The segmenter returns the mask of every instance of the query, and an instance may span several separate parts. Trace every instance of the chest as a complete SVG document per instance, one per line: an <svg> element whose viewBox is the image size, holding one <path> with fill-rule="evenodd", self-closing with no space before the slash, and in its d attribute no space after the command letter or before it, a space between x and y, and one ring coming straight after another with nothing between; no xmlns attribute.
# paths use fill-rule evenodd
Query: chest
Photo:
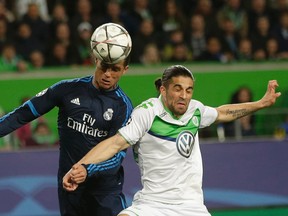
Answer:
<svg viewBox="0 0 288 216"><path fill-rule="evenodd" d="M71 94L63 98L62 105L59 110L59 120L65 122L69 125L70 124L94 128L99 128L106 129L110 128L113 121L116 117L119 107L121 107L118 100L112 97L107 96L103 95L94 95L92 96L88 94L83 94L79 95L75 94Z"/></svg>

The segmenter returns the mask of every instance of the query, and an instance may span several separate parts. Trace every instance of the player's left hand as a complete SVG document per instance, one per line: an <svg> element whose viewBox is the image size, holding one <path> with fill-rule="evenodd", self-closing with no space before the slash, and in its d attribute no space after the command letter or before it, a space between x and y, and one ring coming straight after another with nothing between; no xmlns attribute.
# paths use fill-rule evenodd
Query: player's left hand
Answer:
<svg viewBox="0 0 288 216"><path fill-rule="evenodd" d="M77 183L72 180L71 175L70 173L72 169L70 170L68 170L70 171L66 173L62 180L62 184L64 189L67 191L73 191L77 189L78 185Z"/></svg>

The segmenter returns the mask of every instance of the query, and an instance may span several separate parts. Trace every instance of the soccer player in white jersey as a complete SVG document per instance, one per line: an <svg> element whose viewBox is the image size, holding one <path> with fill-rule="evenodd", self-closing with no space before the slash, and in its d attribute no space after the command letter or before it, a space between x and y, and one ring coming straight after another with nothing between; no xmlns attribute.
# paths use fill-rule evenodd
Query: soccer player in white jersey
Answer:
<svg viewBox="0 0 288 216"><path fill-rule="evenodd" d="M192 99L195 81L191 72L184 66L176 65L168 68L164 72L162 78L155 82L160 94L159 98L152 98L145 101L133 110L129 124L120 129L117 134L97 145L73 167L63 178L63 187L68 191L73 191L87 178L87 172L91 173L90 165L97 164L110 158L118 152L132 146L137 156L137 160L141 173L142 189L135 194L132 205L121 212L118 216L146 216L150 215L157 216L211 216L204 204L202 188L202 162L197 131L215 122L224 122L231 121L272 105L281 94L274 91L278 85L276 80L269 81L266 93L259 101L237 104L229 104L214 108L207 106L196 100Z"/></svg>

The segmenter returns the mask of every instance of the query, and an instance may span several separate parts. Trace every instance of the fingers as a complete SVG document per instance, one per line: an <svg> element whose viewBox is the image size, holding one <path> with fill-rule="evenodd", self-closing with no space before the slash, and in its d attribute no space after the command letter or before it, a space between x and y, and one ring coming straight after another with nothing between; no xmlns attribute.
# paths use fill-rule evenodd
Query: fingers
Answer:
<svg viewBox="0 0 288 216"><path fill-rule="evenodd" d="M73 182L68 183L63 181L63 188L67 191L71 192L76 190L78 188L78 184L77 184Z"/></svg>
<svg viewBox="0 0 288 216"><path fill-rule="evenodd" d="M70 171L71 181L72 179L75 183L79 184L85 181L85 180L87 176L87 172L84 166L80 165L74 165L72 168L71 173Z"/></svg>
<svg viewBox="0 0 288 216"><path fill-rule="evenodd" d="M68 191L72 191L76 190L76 189L78 186L78 184L74 182L71 178L70 174L71 170L69 172L68 171L64 177L63 176L62 182L63 188Z"/></svg>
<svg viewBox="0 0 288 216"><path fill-rule="evenodd" d="M271 80L268 82L267 93L271 94L275 94L276 92L276 88L279 87L277 80ZM277 92L277 94L276 97L278 94Z"/></svg>
<svg viewBox="0 0 288 216"><path fill-rule="evenodd" d="M275 92L275 89L279 86L277 80L270 80L268 83L268 91L271 92Z"/></svg>
<svg viewBox="0 0 288 216"><path fill-rule="evenodd" d="M276 92L276 88L279 86L277 80L270 80L268 83L267 91L265 95L264 96L264 101L265 107L267 107L273 105L276 101L277 98L281 96L281 93L280 92Z"/></svg>
<svg viewBox="0 0 288 216"><path fill-rule="evenodd" d="M79 184L85 181L85 180L87 176L87 172L84 166L77 164L75 164L65 175L62 180L62 184L64 189L68 191L72 191L76 190Z"/></svg>

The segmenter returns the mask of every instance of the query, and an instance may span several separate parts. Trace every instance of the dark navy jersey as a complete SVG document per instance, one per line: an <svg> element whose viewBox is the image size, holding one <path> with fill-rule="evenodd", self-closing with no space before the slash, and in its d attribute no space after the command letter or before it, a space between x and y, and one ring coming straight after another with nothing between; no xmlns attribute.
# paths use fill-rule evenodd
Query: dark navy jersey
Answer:
<svg viewBox="0 0 288 216"><path fill-rule="evenodd" d="M92 83L93 76L90 76L81 78L61 81L44 90L15 110L0 118L0 138L25 124L46 113L55 107L59 107L58 118L58 127L60 147L59 168L58 176L59 182L62 186L62 178L76 162L77 162L90 150L98 143L105 139L114 135L120 128L126 124L132 111L132 104L130 100L124 93L119 86L115 89L110 91L97 90ZM122 188L123 174L123 169L121 163L125 156L126 152L122 151L109 160L97 165L91 166L88 173L89 177L85 184L96 191L102 192L113 189L117 190Z"/></svg>

